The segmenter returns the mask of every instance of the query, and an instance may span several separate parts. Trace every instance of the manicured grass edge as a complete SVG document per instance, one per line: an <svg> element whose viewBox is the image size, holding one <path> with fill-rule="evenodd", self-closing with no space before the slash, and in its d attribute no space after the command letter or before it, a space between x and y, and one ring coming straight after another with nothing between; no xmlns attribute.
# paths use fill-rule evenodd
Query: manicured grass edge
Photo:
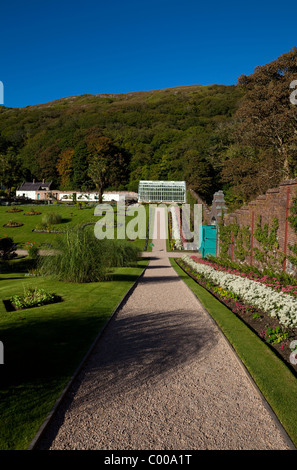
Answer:
<svg viewBox="0 0 297 470"><path fill-rule="evenodd" d="M73 383L85 364L108 325L112 319L118 312L122 307L132 293L141 277L143 276L148 264L148 262L138 277L132 285L128 290L110 316L102 327L88 350L66 385L62 392L56 401L52 409L49 413L37 432L35 436L29 445L27 450L34 450L53 418L63 400Z"/></svg>
<svg viewBox="0 0 297 470"><path fill-rule="evenodd" d="M297 440L297 410L296 406L297 386L297 379L289 369L257 335L253 332L231 311L185 273L177 264L175 260L171 257L170 261L172 266L180 277L197 298L204 309L210 316L226 339L234 353L240 365L245 369L250 380L283 433L290 449L296 450Z"/></svg>

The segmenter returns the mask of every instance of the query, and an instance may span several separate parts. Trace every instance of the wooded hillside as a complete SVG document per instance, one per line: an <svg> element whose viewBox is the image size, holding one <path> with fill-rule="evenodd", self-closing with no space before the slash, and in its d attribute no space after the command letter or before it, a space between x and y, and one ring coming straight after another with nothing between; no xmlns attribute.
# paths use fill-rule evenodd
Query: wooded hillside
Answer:
<svg viewBox="0 0 297 470"><path fill-rule="evenodd" d="M247 201L277 184L285 177L294 177L297 169L296 160L296 107L290 101L290 81L297 78L297 53L294 47L289 53L283 55L271 63L257 68L252 76L241 76L236 86L213 85L205 86L197 85L160 90L113 95L86 95L63 98L49 103L15 109L0 106L0 182L7 188L14 188L24 180L53 180L56 187L63 189L93 189L98 186L98 177L105 189L122 189L137 190L139 179L184 180L207 201L211 201L213 193L223 188L228 205L233 208ZM101 165L96 181L94 176L97 165Z"/></svg>

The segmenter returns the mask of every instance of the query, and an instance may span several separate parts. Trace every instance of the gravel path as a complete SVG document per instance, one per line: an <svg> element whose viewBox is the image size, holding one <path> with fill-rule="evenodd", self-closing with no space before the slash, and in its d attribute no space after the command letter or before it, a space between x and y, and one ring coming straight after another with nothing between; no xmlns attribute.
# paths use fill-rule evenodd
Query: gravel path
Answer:
<svg viewBox="0 0 297 470"><path fill-rule="evenodd" d="M196 298L179 277L171 266L167 256L164 240L154 240L154 257L133 292L119 312L113 317L60 407L52 422L38 445L36 449L159 450L186 450L289 449L286 437L266 406L227 342Z"/></svg>

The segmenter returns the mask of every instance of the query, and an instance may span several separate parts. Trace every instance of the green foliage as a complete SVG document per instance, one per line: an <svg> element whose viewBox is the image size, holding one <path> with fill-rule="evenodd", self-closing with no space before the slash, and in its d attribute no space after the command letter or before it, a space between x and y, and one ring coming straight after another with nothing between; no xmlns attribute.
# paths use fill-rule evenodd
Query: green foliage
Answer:
<svg viewBox="0 0 297 470"><path fill-rule="evenodd" d="M254 248L254 255L255 259L269 268L279 270L282 262L284 258L284 255L278 251L279 245L277 236L279 225L278 219L275 216L272 220L271 225L265 223L262 228L261 216L259 216L256 223L256 227L254 233L254 238L258 241L260 248Z"/></svg>
<svg viewBox="0 0 297 470"><path fill-rule="evenodd" d="M266 342L269 343L274 344L278 344L286 340L288 336L288 333L285 328L284 328L280 326L276 326L275 328L267 328L267 330L263 332L263 336Z"/></svg>
<svg viewBox="0 0 297 470"><path fill-rule="evenodd" d="M15 150L12 146L7 149L6 153L2 154L0 152L0 185L6 188L9 195L12 190L22 178L23 176L21 159L17 156Z"/></svg>
<svg viewBox="0 0 297 470"><path fill-rule="evenodd" d="M44 226L60 224L62 222L62 218L61 214L52 212L46 214L44 214L42 218L42 223Z"/></svg>
<svg viewBox="0 0 297 470"><path fill-rule="evenodd" d="M139 248L128 242L124 240L108 240L104 243L107 251L106 256L107 257L106 264L111 267L125 267L136 266L139 254Z"/></svg>
<svg viewBox="0 0 297 470"><path fill-rule="evenodd" d="M277 249L279 246L277 238L277 232L279 227L279 223L277 218L275 216L272 220L271 228L266 222L262 229L261 224L261 217L259 216L256 224L256 228L254 232L254 236L258 242L262 245L265 251L271 251Z"/></svg>
<svg viewBox="0 0 297 470"><path fill-rule="evenodd" d="M288 220L292 228L297 235L297 197L294 197L290 208L290 215L288 218ZM297 266L297 245L296 243L293 245L288 245L289 248L293 254L288 255L287 257L290 262L295 266Z"/></svg>
<svg viewBox="0 0 297 470"><path fill-rule="evenodd" d="M251 241L251 237L250 228L247 224L246 226L238 227L238 230L236 234L235 241L235 248L234 253L237 259L241 262L245 261L245 260L249 255L250 257Z"/></svg>
<svg viewBox="0 0 297 470"><path fill-rule="evenodd" d="M234 254L238 261L243 262L250 253L250 230L249 226L243 226L241 227L235 222L224 225L223 220L219 224L220 250L220 257L224 259L225 258L230 258L231 245L234 249Z"/></svg>
<svg viewBox="0 0 297 470"><path fill-rule="evenodd" d="M145 92L114 95L112 97L87 95L74 97L70 100L66 98L43 106L12 109L1 108L0 117L0 152L6 157L11 147L19 160L20 175L16 171L16 167L12 169L13 181L9 182L9 186L16 186L24 180L40 179L50 179L59 188L62 176L57 170L58 157L69 149L73 149L68 185L77 190L96 189L88 170L92 155L88 143L92 130L111 140L113 144L129 157L127 172L118 173L118 179L110 182L109 186L115 189L121 185L130 190L137 190L139 179L162 179L177 180L190 178L192 168L198 178L191 178L191 184L197 191L201 190L206 198L210 198L220 182L220 169L222 161L222 151L230 142L230 122L243 91L235 86L212 85L210 86L192 86Z"/></svg>
<svg viewBox="0 0 297 470"><path fill-rule="evenodd" d="M59 280L80 283L108 280L110 272L113 267L128 266L135 264L138 257L139 250L125 241L110 240L106 239L100 240L96 238L92 232L85 229L76 229L78 230L67 231L65 235L61 236L55 240L54 247L54 255L41 257L39 264L39 271L41 275L50 275Z"/></svg>
<svg viewBox="0 0 297 470"><path fill-rule="evenodd" d="M292 201L292 203L290 207L290 215L288 218L288 220L295 233L297 233L297 197L294 197Z"/></svg>
<svg viewBox="0 0 297 470"><path fill-rule="evenodd" d="M279 271L285 255L278 250L279 246L277 235L279 224L278 219L274 216L271 225L265 223L262 228L261 217L258 217L254 233L254 237L259 242L259 247L254 247L253 251L254 257L257 261L265 266L267 270ZM248 225L240 227L235 223L224 225L224 222L220 222L219 225L220 249L220 257L224 260L230 259L232 244L234 249L234 255L239 262L244 262L251 254L251 235L250 228Z"/></svg>
<svg viewBox="0 0 297 470"><path fill-rule="evenodd" d="M72 160L73 167L72 174L72 190L79 190L83 191L95 188L91 179L88 175L88 151L86 143L81 140L74 150L74 154Z"/></svg>
<svg viewBox="0 0 297 470"><path fill-rule="evenodd" d="M15 252L17 248L17 244L14 242L12 238L8 237L2 237L4 238L0 238L0 259L5 260L7 260L14 257L16 254Z"/></svg>
<svg viewBox="0 0 297 470"><path fill-rule="evenodd" d="M24 289L23 295L15 295L10 298L10 300L14 306L18 309L28 308L33 307L44 305L53 302L55 299L55 295L47 292L43 289L39 289L31 287Z"/></svg>
<svg viewBox="0 0 297 470"><path fill-rule="evenodd" d="M297 266L297 245L296 243L293 245L288 245L289 248L293 254L288 255L287 258L294 266Z"/></svg>
<svg viewBox="0 0 297 470"><path fill-rule="evenodd" d="M253 319L257 319L262 317L261 316L258 312L254 312L252 316Z"/></svg>
<svg viewBox="0 0 297 470"><path fill-rule="evenodd" d="M232 230L230 225L224 225L224 223L222 220L219 224L219 230L220 250L220 257L224 258L228 258L229 256L229 248L232 242Z"/></svg>
<svg viewBox="0 0 297 470"><path fill-rule="evenodd" d="M222 187L223 187L224 197L226 205L230 211L234 211L238 209L243 206L245 201L244 202L243 194L238 194L238 193L234 187L229 184L223 184Z"/></svg>
<svg viewBox="0 0 297 470"><path fill-rule="evenodd" d="M32 259L38 259L39 252L39 248L35 243L31 243L27 245L28 256Z"/></svg>

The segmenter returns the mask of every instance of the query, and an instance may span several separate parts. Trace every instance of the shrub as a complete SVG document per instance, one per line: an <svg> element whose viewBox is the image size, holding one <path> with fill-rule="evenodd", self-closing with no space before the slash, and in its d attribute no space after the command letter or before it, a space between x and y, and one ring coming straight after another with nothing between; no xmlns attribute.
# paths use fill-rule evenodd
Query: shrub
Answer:
<svg viewBox="0 0 297 470"><path fill-rule="evenodd" d="M110 267L125 267L137 264L139 253L139 249L124 240L102 240L105 244L107 262Z"/></svg>
<svg viewBox="0 0 297 470"><path fill-rule="evenodd" d="M44 216L42 218L42 224L45 226L54 225L58 224L62 222L62 218L60 214L52 212L53 213L44 214Z"/></svg>
<svg viewBox="0 0 297 470"><path fill-rule="evenodd" d="M4 238L0 238L0 257L2 260L6 260L12 258L16 256L15 252L17 248L17 244L12 240L14 239L7 237L2 237Z"/></svg>
<svg viewBox="0 0 297 470"><path fill-rule="evenodd" d="M28 256L32 259L36 259L38 258L39 250L38 246L34 243L29 243L27 246Z"/></svg>
<svg viewBox="0 0 297 470"><path fill-rule="evenodd" d="M106 239L98 240L91 231L79 229L75 231L69 231L64 235L57 238L53 247L56 252L54 255L41 257L39 265L39 271L41 275L51 275L60 280L71 282L94 282L108 279L111 268L115 266L127 266L133 263L137 260L138 250L128 244Z"/></svg>

